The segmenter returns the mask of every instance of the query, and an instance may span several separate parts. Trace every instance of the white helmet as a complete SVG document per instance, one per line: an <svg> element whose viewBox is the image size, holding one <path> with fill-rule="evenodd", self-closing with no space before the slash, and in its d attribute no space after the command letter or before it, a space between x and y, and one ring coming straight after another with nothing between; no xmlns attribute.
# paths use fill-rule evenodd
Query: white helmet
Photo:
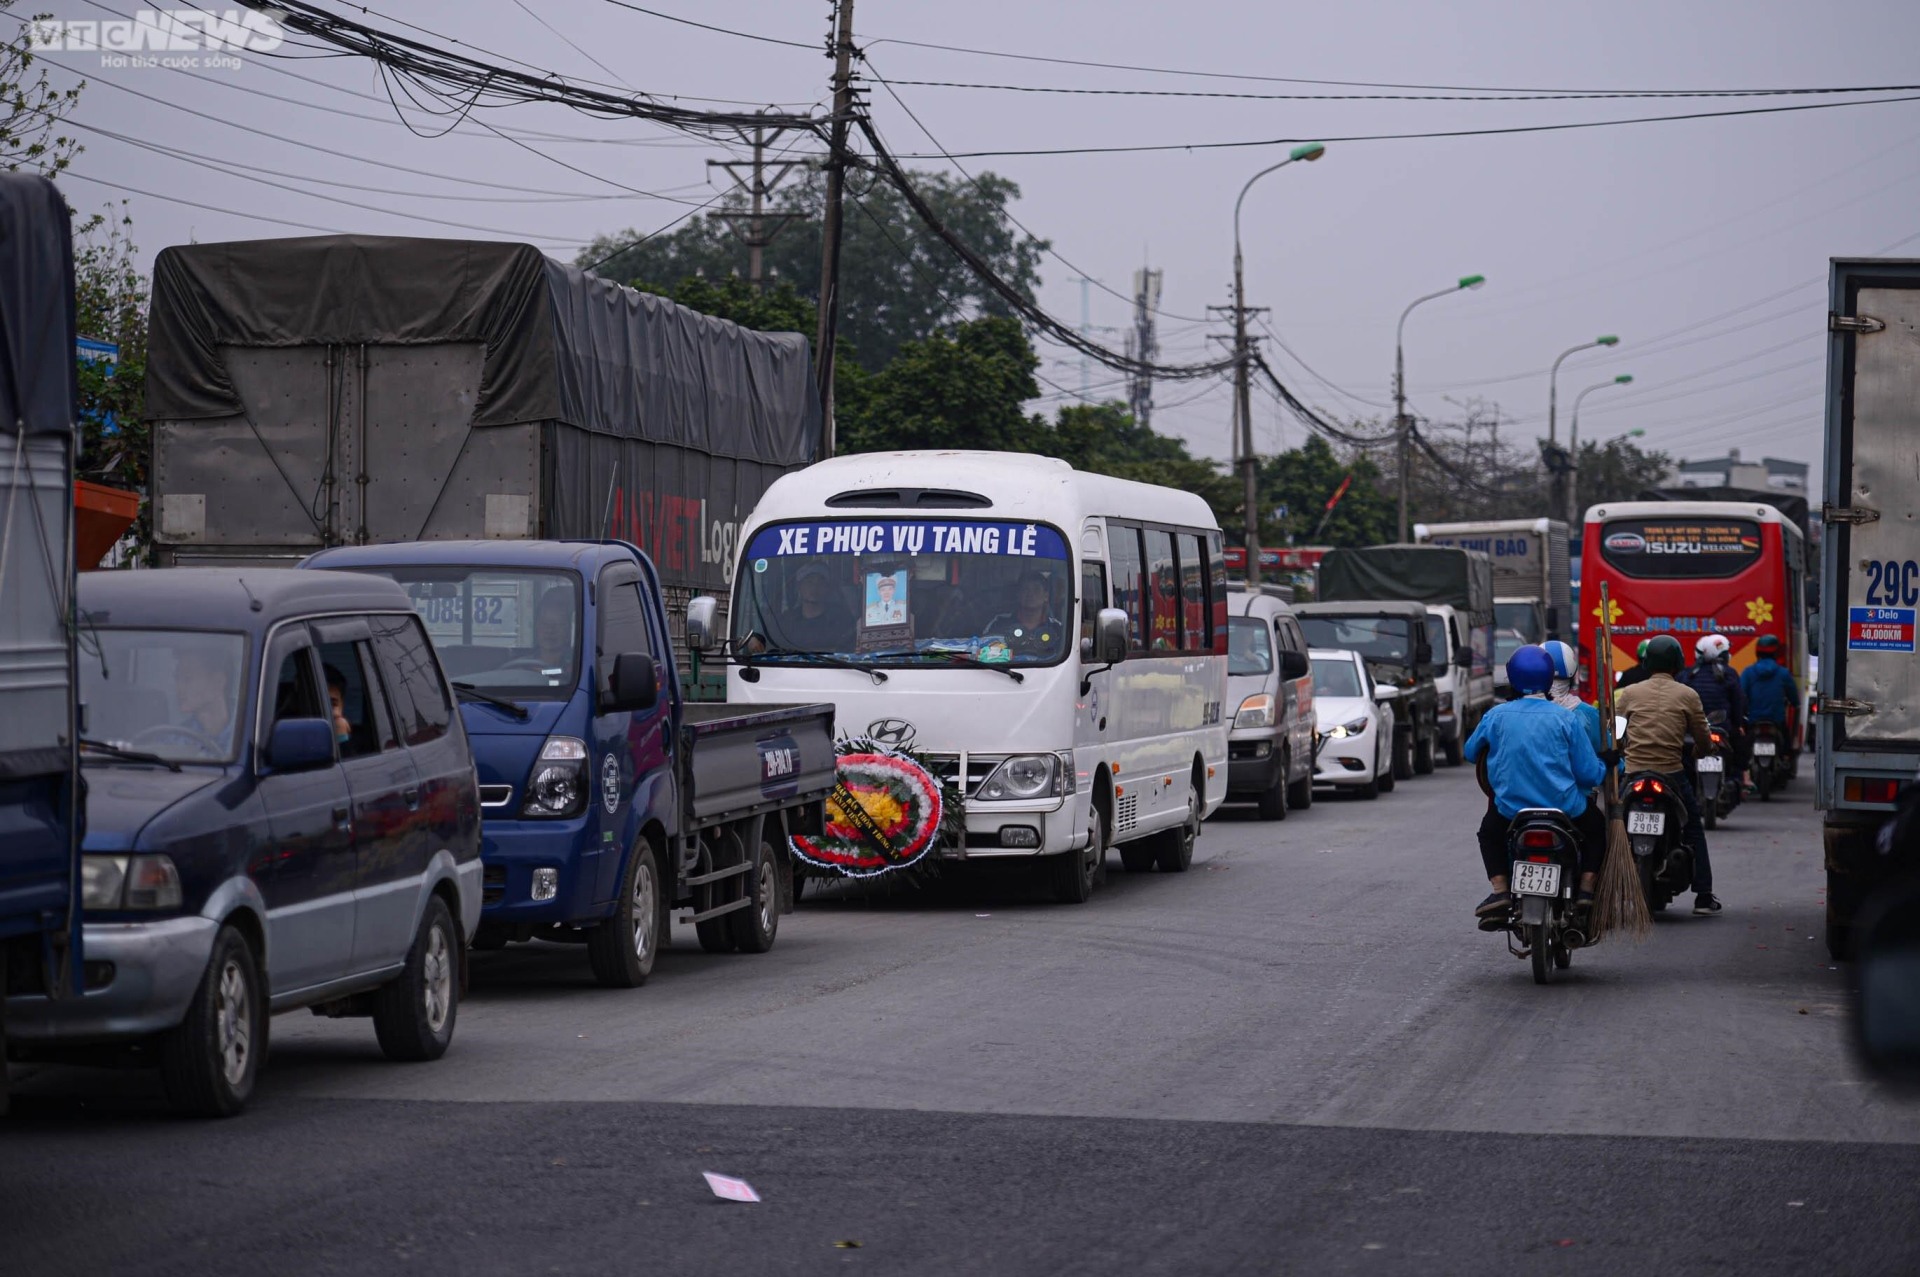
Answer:
<svg viewBox="0 0 1920 1277"><path fill-rule="evenodd" d="M1719 634L1706 634L1697 641L1695 649L1698 660L1704 663L1711 663L1726 659L1730 649L1730 640Z"/></svg>

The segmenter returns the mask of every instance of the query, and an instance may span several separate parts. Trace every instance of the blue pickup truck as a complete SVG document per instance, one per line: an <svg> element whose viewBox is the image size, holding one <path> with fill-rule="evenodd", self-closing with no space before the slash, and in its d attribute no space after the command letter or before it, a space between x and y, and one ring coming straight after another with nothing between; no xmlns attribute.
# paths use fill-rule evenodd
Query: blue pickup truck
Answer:
<svg viewBox="0 0 1920 1277"><path fill-rule="evenodd" d="M679 905L707 951L766 952L793 894L788 836L819 830L824 800L836 782L831 705L735 707L684 700L657 575L647 555L623 541L425 541L330 549L304 560L306 567L378 573L406 588L461 701L479 776L483 819L483 909L476 949L532 940L584 943L594 976L604 986L633 987L645 983Z"/></svg>

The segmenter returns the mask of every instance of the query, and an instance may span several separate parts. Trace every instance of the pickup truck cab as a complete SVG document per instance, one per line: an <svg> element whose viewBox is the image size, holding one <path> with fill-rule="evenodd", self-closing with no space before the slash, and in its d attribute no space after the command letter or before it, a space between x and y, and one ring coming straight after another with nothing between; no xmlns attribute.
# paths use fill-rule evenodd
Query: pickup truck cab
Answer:
<svg viewBox="0 0 1920 1277"><path fill-rule="evenodd" d="M1431 652L1431 671L1436 691L1439 744L1449 766L1461 765L1465 741L1495 701L1494 676L1484 657L1478 657L1472 647L1470 619L1449 604L1427 604L1427 635Z"/></svg>
<svg viewBox="0 0 1920 1277"><path fill-rule="evenodd" d="M246 1104L267 1048L267 1015L305 1007L330 1016L371 1015L382 1051L395 1060L437 1059L451 1042L464 971L462 953L481 912L480 801L467 740L443 674L404 590L368 577L278 569L172 569L83 574L78 589L86 822L82 861L86 989L79 998L10 997L5 1005L14 1058L80 1062L157 1061L174 1105L202 1116L228 1116Z"/></svg>
<svg viewBox="0 0 1920 1277"><path fill-rule="evenodd" d="M1288 809L1310 807L1314 780L1314 692L1306 641L1289 603L1275 594L1230 587L1228 593L1228 706L1231 712L1228 745L1228 801L1255 801L1262 819L1284 819Z"/></svg>
<svg viewBox="0 0 1920 1277"><path fill-rule="evenodd" d="M609 987L635 987L647 981L680 903L706 949L764 952L773 945L780 915L793 901L789 835L819 829L822 802L836 781L831 707L693 705L683 699L658 579L650 559L625 541L433 541L332 549L307 558L304 567L378 574L400 583L449 672L474 749L483 815L484 904L474 947L488 950L531 939L584 942L595 979Z"/></svg>

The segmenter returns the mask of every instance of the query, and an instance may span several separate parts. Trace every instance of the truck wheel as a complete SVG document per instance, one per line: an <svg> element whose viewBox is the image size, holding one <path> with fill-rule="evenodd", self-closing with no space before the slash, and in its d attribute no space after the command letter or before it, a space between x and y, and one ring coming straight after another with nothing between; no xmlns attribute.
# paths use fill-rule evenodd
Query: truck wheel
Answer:
<svg viewBox="0 0 1920 1277"><path fill-rule="evenodd" d="M1392 775L1397 779L1411 779L1414 774L1414 749L1412 732L1410 728L1406 733L1396 732L1391 769Z"/></svg>
<svg viewBox="0 0 1920 1277"><path fill-rule="evenodd" d="M630 855L615 914L589 930L587 944L590 967L597 982L605 987L634 988L646 983L659 951L662 892L656 858L651 843L642 837Z"/></svg>
<svg viewBox="0 0 1920 1277"><path fill-rule="evenodd" d="M1429 775L1435 771L1435 736L1431 733L1416 743L1413 765L1414 774Z"/></svg>
<svg viewBox="0 0 1920 1277"><path fill-rule="evenodd" d="M1446 765L1450 767L1457 767L1463 764L1463 747L1464 725L1461 732L1446 741L1444 745L1444 754Z"/></svg>
<svg viewBox="0 0 1920 1277"><path fill-rule="evenodd" d="M753 903L749 908L726 915L719 921L727 922L735 946L740 952L758 954L770 950L776 938L780 912L777 863L774 850L764 835L770 821L763 821L759 843L751 856L752 867L742 879L744 889L751 893Z"/></svg>
<svg viewBox="0 0 1920 1277"><path fill-rule="evenodd" d="M1184 873L1191 867L1194 846L1200 831L1202 806L1199 791L1190 784L1185 817L1180 825L1153 835L1154 862L1162 873Z"/></svg>
<svg viewBox="0 0 1920 1277"><path fill-rule="evenodd" d="M1124 869L1130 873L1144 873L1151 870L1155 862L1155 855L1151 845L1143 840L1120 845L1118 850Z"/></svg>
<svg viewBox="0 0 1920 1277"><path fill-rule="evenodd" d="M208 967L181 1024L164 1035L161 1051L161 1077L168 1100L179 1112L198 1117L229 1117L241 1112L253 1091L266 1038L266 1010L255 956L245 935L229 925L217 933Z"/></svg>
<svg viewBox="0 0 1920 1277"><path fill-rule="evenodd" d="M1071 850L1049 858L1048 873L1053 896L1059 904L1084 904L1093 893L1100 866L1104 864L1107 846L1107 821L1097 802L1089 803L1088 846L1078 851Z"/></svg>
<svg viewBox="0 0 1920 1277"><path fill-rule="evenodd" d="M452 1039L457 1015L459 972L459 938L446 902L436 895L431 898L400 975L374 992L372 1017L378 1043L388 1059L403 1062L430 1061L443 1056Z"/></svg>

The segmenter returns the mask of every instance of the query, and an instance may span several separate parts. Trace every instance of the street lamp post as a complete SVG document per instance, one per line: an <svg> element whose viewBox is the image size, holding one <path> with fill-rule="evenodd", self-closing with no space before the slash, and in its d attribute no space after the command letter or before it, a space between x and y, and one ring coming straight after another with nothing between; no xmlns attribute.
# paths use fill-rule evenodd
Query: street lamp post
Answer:
<svg viewBox="0 0 1920 1277"><path fill-rule="evenodd" d="M1247 581L1250 588L1259 583L1257 463L1253 448L1250 402L1250 355L1247 331L1240 221L1242 205L1251 187L1262 177L1294 162L1317 160L1325 154L1326 146L1320 143L1306 143L1293 148L1285 159L1256 173L1245 183L1236 201L1234 212L1235 411L1244 488L1243 505L1247 562Z"/></svg>
<svg viewBox="0 0 1920 1277"><path fill-rule="evenodd" d="M1479 289L1486 283L1484 275L1475 274L1461 277L1454 286L1417 298L1402 311L1396 331L1395 384L1395 428L1397 441L1398 501L1397 539L1404 543L1408 537L1410 458L1410 418L1406 411L1405 395L1403 338L1405 321L1413 309L1424 302L1447 296L1459 291Z"/></svg>
<svg viewBox="0 0 1920 1277"><path fill-rule="evenodd" d="M1616 346L1620 340L1617 335L1602 335L1594 340L1571 347L1557 357L1550 369L1549 396L1549 459L1557 446L1556 410L1557 406L1557 373L1560 366L1569 356L1587 349ZM1552 465L1550 460L1550 487L1549 510L1564 510L1567 503L1567 484L1564 470Z"/></svg>
<svg viewBox="0 0 1920 1277"><path fill-rule="evenodd" d="M1620 374L1607 381L1600 382L1582 389L1574 400L1570 423L1569 448L1569 463L1566 482L1567 486L1566 520L1569 528L1579 527L1577 495L1578 435L1578 414L1581 402L1591 393L1614 386L1631 384L1635 378L1630 374ZM1629 435L1640 435L1644 431L1634 430Z"/></svg>

